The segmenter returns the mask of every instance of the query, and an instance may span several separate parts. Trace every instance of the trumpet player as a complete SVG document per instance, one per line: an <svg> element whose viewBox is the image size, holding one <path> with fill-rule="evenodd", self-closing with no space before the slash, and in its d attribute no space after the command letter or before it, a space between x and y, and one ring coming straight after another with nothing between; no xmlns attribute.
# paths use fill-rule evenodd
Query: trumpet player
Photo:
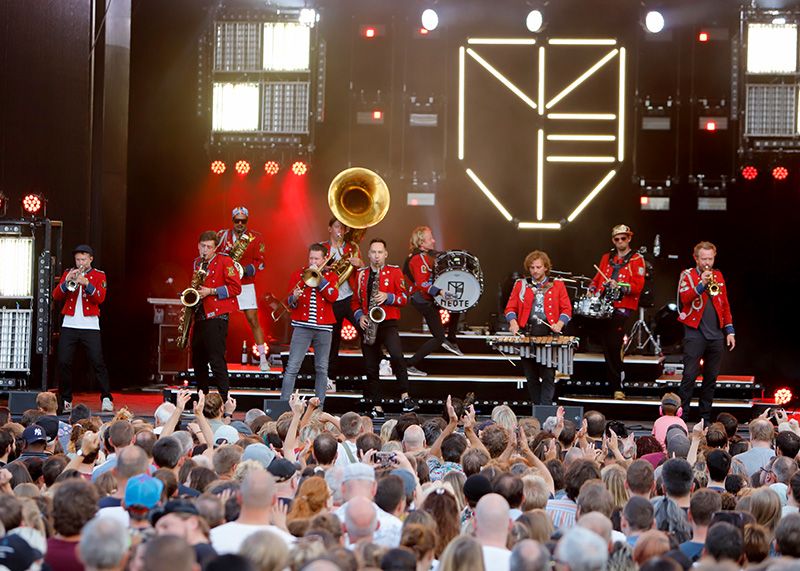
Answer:
<svg viewBox="0 0 800 571"><path fill-rule="evenodd" d="M83 345L101 389L101 411L106 412L113 412L113 399L110 391L108 371L103 358L99 318L101 305L105 300L107 289L106 276L104 272L92 267L94 252L90 245L79 245L73 251L75 267L64 272L53 294L55 301L64 301L62 327L58 347L58 367L60 374L60 383L59 387L63 412L70 412L72 408L72 366L77 345Z"/></svg>
<svg viewBox="0 0 800 571"><path fill-rule="evenodd" d="M259 322L255 278L257 272L264 270L265 246L262 235L258 232L248 228L249 212L245 206L237 206L232 211L233 228L218 231L220 253L229 255L235 244L243 235L248 235L252 238L239 262L243 271L241 278L242 290L237 299L239 309L243 312L254 337L260 361L259 366L262 371L269 370L264 334Z"/></svg>
<svg viewBox="0 0 800 571"><path fill-rule="evenodd" d="M293 328L289 357L282 383L281 398L288 400L294 390L296 378L309 347L313 345L315 368L315 396L323 403L325 398L328 374L328 361L331 344L331 336L335 318L332 306L338 297L337 274L325 268L326 259L324 246L320 244L312 244L308 251L308 267L296 270L291 277L292 288L288 300L288 305L291 309L291 321Z"/></svg>
<svg viewBox="0 0 800 571"><path fill-rule="evenodd" d="M201 266L206 265L207 275L197 290L200 301L195 307L194 322L191 345L193 366L198 390L208 394L209 386L209 365L223 401L228 399L229 379L225 355L229 318L229 314L237 309L237 297L242 289L238 271L230 257L216 251L219 243L217 233L213 231L205 231L199 236L198 247L199 256L194 260L193 270L197 271Z"/></svg>
<svg viewBox="0 0 800 571"><path fill-rule="evenodd" d="M367 381L364 397L368 404L372 404L371 416L376 419L384 418L384 412L378 401L379 364L382 357L382 346L385 346L391 357L393 370L399 384L404 413L418 409L417 405L410 397L407 371L398 330L398 320L400 316L400 308L407 304L406 290L402 270L397 266L386 264L388 252L384 239L372 239L368 251L369 266L359 269L356 279L356 288L352 303L352 307L359 326L362 330L362 353L365 361Z"/></svg>
<svg viewBox="0 0 800 571"><path fill-rule="evenodd" d="M687 410L695 387L695 382L700 370L700 360L703 359L702 382L699 403L700 418L710 425L715 386L725 346L732 351L735 346L735 335L725 281L720 271L714 268L716 246L710 242L704 241L697 244L694 249L695 267L682 272L678 288L678 299L680 307L679 319L684 325L684 367L682 380L678 393Z"/></svg>

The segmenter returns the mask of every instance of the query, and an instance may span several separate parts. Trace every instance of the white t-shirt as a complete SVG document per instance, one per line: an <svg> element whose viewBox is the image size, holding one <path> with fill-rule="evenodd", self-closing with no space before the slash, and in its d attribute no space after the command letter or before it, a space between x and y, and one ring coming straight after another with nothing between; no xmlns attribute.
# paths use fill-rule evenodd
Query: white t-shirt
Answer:
<svg viewBox="0 0 800 571"><path fill-rule="evenodd" d="M355 443L348 441L338 443L337 448L337 457L335 463L335 465L343 468L352 463L358 463L358 459L357 448ZM353 462L345 449L345 445L349 449L355 462Z"/></svg>
<svg viewBox="0 0 800 571"><path fill-rule="evenodd" d="M290 534L272 525L264 525L244 524L234 521L222 525L210 530L210 542L217 553L221 555L230 553L237 554L243 542L251 535L259 531L265 530L274 533L283 539L290 548L295 543L295 538Z"/></svg>
<svg viewBox="0 0 800 571"><path fill-rule="evenodd" d="M508 571L511 552L510 550L491 546L482 546L485 571Z"/></svg>
<svg viewBox="0 0 800 571"><path fill-rule="evenodd" d="M86 330L100 330L99 320L99 316L85 316L83 312L83 286L80 286L78 290L78 298L75 305L74 315L64 315L63 320L62 327Z"/></svg>

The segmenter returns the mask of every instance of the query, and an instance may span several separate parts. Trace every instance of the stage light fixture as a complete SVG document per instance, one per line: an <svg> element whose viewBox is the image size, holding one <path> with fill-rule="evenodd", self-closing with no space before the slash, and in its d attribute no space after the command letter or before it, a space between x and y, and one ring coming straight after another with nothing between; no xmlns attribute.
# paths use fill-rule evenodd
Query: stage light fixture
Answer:
<svg viewBox="0 0 800 571"><path fill-rule="evenodd" d="M355 327L346 320L343 323L340 334L341 339L345 341L351 341L356 339L357 335L357 331Z"/></svg>
<svg viewBox="0 0 800 571"><path fill-rule="evenodd" d="M420 27L417 32L418 32L419 35L424 36L428 35L430 32L426 28L422 27Z"/></svg>
<svg viewBox="0 0 800 571"><path fill-rule="evenodd" d="M383 112L380 110L374 110L372 114L373 119L375 120L379 120L383 119Z"/></svg>
<svg viewBox="0 0 800 571"><path fill-rule="evenodd" d="M22 207L25 214L35 216L40 214L44 206L44 198L39 194L30 193L24 196L22 200Z"/></svg>
<svg viewBox="0 0 800 571"><path fill-rule="evenodd" d="M798 28L797 24L783 24L749 23L747 30L747 50L746 69L748 73L759 74L790 74L797 72L797 60Z"/></svg>
<svg viewBox="0 0 800 571"><path fill-rule="evenodd" d="M717 130L717 125L716 121L712 120L707 120L704 125L704 130L712 132Z"/></svg>
<svg viewBox="0 0 800 571"><path fill-rule="evenodd" d="M289 23L265 23L263 38L263 69L270 72L287 71L293 72L310 71L310 58L311 36L309 27L303 24L287 22Z"/></svg>
<svg viewBox="0 0 800 571"><path fill-rule="evenodd" d="M269 175L274 175L278 173L280 169L280 166L278 162L274 160L270 160L265 162L264 169L265 173Z"/></svg>
<svg viewBox="0 0 800 571"><path fill-rule="evenodd" d="M449 311L445 309L440 309L439 311L441 323L443 325L447 325L450 321L451 317Z"/></svg>
<svg viewBox="0 0 800 571"><path fill-rule="evenodd" d="M221 160L215 160L211 162L210 167L211 172L216 175L222 175L226 170L226 164Z"/></svg>
<svg viewBox="0 0 800 571"><path fill-rule="evenodd" d="M534 9L529 12L526 18L526 26L529 31L533 33L537 33L542 29L543 23L543 15L541 11L537 9Z"/></svg>
<svg viewBox="0 0 800 571"><path fill-rule="evenodd" d="M665 21L663 15L658 11L652 10L647 13L645 17L645 24L647 31L654 34L662 31L665 25Z"/></svg>
<svg viewBox="0 0 800 571"><path fill-rule="evenodd" d="M789 171L787 167L780 165L773 167L772 172L772 176L775 181L783 181L787 179L789 175Z"/></svg>
<svg viewBox="0 0 800 571"><path fill-rule="evenodd" d="M235 163L235 169L236 173L243 176L248 174L251 169L250 163L246 160L240 160Z"/></svg>
<svg viewBox="0 0 800 571"><path fill-rule="evenodd" d="M439 19L438 15L436 11L430 8L423 10L421 17L421 22L423 27L429 31L433 31L437 28L439 23Z"/></svg>
<svg viewBox="0 0 800 571"><path fill-rule="evenodd" d="M360 25L359 33L362 38L368 39L372 39L384 36L386 32L385 25L368 24Z"/></svg>
<svg viewBox="0 0 800 571"><path fill-rule="evenodd" d="M784 405L789 403L793 399L793 394L790 388L784 387L785 388L780 388L775 391L774 395L775 405Z"/></svg>
<svg viewBox="0 0 800 571"><path fill-rule="evenodd" d="M310 27L313 27L319 20L319 16L316 11L312 8L302 8L300 11L298 20L300 24Z"/></svg>
<svg viewBox="0 0 800 571"><path fill-rule="evenodd" d="M709 41L710 37L709 38L709 33L705 31L700 31L698 34L698 41L702 43L705 43Z"/></svg>
<svg viewBox="0 0 800 571"><path fill-rule="evenodd" d="M251 353L254 358L256 358L260 357L259 350L258 352L259 345L254 343L251 347ZM266 342L264 343L265 347L265 354L269 355L269 346Z"/></svg>
<svg viewBox="0 0 800 571"><path fill-rule="evenodd" d="M752 181L756 179L758 175L758 170L755 166L751 165L745 165L741 170L741 177L747 181Z"/></svg>
<svg viewBox="0 0 800 571"><path fill-rule="evenodd" d="M308 166L305 162L298 160L293 163L291 167L292 172L297 176L304 176L308 170Z"/></svg>
<svg viewBox="0 0 800 571"><path fill-rule="evenodd" d="M33 296L32 283L34 260L34 251L33 239L29 237L12 236L7 237L0 237L0 297L9 297L13 298L28 297Z"/></svg>
<svg viewBox="0 0 800 571"><path fill-rule="evenodd" d="M649 201L649 197L645 195L644 195L640 197L640 204L641 206L645 206L648 205Z"/></svg>
<svg viewBox="0 0 800 571"><path fill-rule="evenodd" d="M212 130L219 132L239 132L256 131L259 127L259 112L260 92L259 83L215 83L213 87L212 122Z"/></svg>

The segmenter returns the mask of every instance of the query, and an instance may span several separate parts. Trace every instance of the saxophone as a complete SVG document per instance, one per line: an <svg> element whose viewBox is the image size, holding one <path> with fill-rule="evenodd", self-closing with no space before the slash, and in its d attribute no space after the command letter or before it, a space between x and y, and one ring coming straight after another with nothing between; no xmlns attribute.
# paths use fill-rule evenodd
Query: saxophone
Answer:
<svg viewBox="0 0 800 571"><path fill-rule="evenodd" d="M244 270L239 261L243 255L247 248L254 238L245 232L235 243L231 249L229 254L232 259L237 270L240 280L244 274Z"/></svg>
<svg viewBox="0 0 800 571"><path fill-rule="evenodd" d="M195 308L200 301L200 297L198 289L203 283L207 275L208 261L203 261L198 269L194 272L190 287L186 289L181 293L180 300L184 307L179 320L178 331L178 336L176 343L179 349L185 349L188 345L190 331L194 317Z"/></svg>
<svg viewBox="0 0 800 571"><path fill-rule="evenodd" d="M380 292L379 288L380 284L380 269L378 271L369 294L369 306L367 314L368 322L364 332L363 339L364 344L369 346L374 345L376 341L378 325L384 320L386 315L385 311L378 303L376 298Z"/></svg>

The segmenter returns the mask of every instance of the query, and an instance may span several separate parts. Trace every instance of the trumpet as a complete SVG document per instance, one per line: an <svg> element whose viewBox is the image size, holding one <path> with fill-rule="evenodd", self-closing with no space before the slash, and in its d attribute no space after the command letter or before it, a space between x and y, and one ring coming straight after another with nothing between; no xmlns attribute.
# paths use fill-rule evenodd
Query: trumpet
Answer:
<svg viewBox="0 0 800 571"><path fill-rule="evenodd" d="M715 296L719 294L721 289L721 284L718 282L716 280L710 266L706 264L705 269L707 271L712 271L711 276L710 276L706 285L706 288L710 296Z"/></svg>
<svg viewBox="0 0 800 571"><path fill-rule="evenodd" d="M77 280L79 277L83 277L87 272L86 268L80 266L75 269L79 272L74 279L67 279L66 284L66 288L69 292L73 292L77 291L80 286Z"/></svg>

